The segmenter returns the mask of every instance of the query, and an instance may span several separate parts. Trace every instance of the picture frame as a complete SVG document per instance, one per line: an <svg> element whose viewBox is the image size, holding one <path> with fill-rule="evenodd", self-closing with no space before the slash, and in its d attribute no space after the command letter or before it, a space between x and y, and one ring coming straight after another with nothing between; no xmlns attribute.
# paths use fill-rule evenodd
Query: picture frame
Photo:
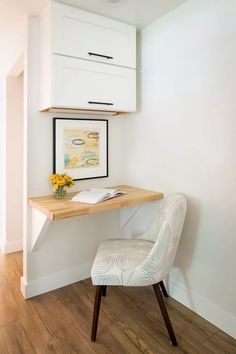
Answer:
<svg viewBox="0 0 236 354"><path fill-rule="evenodd" d="M57 173L62 174L66 173L72 177L75 181L79 180L108 177L108 120L104 119L61 118L55 118L53 120L53 173Z"/></svg>

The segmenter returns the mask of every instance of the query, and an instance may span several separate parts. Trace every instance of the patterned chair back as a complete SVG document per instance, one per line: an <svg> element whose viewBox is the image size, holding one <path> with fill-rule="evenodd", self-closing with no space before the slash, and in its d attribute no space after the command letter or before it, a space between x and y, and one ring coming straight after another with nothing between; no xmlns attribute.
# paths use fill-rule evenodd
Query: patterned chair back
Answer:
<svg viewBox="0 0 236 354"><path fill-rule="evenodd" d="M151 250L148 255L133 271L132 277L129 280L127 285L134 286L139 286L156 284L165 278L169 272L173 264L176 254L183 226L187 207L186 200L181 194L169 194L163 199L157 216L155 219L153 224L149 230L143 234L141 238L150 241L155 242Z"/></svg>

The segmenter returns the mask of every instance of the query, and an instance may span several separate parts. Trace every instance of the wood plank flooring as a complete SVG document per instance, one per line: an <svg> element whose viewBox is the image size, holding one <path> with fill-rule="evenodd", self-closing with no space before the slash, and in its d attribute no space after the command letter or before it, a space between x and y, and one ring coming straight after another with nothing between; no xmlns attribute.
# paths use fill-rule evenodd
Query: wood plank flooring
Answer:
<svg viewBox="0 0 236 354"><path fill-rule="evenodd" d="M177 348L171 347L155 297L152 287L140 288L132 288L120 287L108 288L107 297L102 299L100 318L96 343L90 342L90 335L94 295L94 290L89 279L36 297L25 301L20 292L19 287L22 270L22 253L18 252L10 255L0 255L0 354L44 354L53 353L60 354L89 353L102 354L111 353L120 354L124 353L137 354L141 353L152 354L190 353L209 354L236 354L236 341L173 299L165 299L166 304L176 335L179 344Z"/></svg>

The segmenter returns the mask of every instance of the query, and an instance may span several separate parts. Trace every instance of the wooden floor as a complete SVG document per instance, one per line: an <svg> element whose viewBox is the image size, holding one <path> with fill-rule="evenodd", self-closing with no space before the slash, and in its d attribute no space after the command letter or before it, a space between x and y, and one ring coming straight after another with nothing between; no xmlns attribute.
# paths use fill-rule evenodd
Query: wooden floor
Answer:
<svg viewBox="0 0 236 354"><path fill-rule="evenodd" d="M94 344L90 340L90 334L94 292L89 279L25 301L22 296L19 289L19 282L22 271L22 253L17 253L4 256L0 253L0 354L12 354L37 353L41 354L54 353L61 354L68 353L94 353L98 354L115 353L119 354L126 353L134 354L139 353L198 353L202 354L209 353L219 354L227 353L232 354L236 353L236 341L171 298L165 299L166 304L177 338L179 346L175 348L171 346L156 301L152 288L108 288L107 297L102 299L100 319L97 340Z"/></svg>

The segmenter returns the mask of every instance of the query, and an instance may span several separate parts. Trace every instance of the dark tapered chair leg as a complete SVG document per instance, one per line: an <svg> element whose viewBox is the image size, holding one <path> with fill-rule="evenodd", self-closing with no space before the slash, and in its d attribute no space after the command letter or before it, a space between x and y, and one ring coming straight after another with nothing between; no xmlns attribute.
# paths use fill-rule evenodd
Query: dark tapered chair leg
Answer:
<svg viewBox="0 0 236 354"><path fill-rule="evenodd" d="M163 295L166 297L168 297L168 294L165 286L163 281L161 281L159 282Z"/></svg>
<svg viewBox="0 0 236 354"><path fill-rule="evenodd" d="M153 286L156 296L160 309L162 313L163 317L167 330L169 334L170 339L173 346L177 346L177 342L171 323L165 305L160 288L159 284L154 284Z"/></svg>
<svg viewBox="0 0 236 354"><path fill-rule="evenodd" d="M93 317L92 328L91 337L91 341L95 341L96 339L97 328L98 324L99 314L101 299L102 292L104 287L102 286L96 286L96 291L95 295L94 308Z"/></svg>
<svg viewBox="0 0 236 354"><path fill-rule="evenodd" d="M106 297L107 286L103 286L102 291L102 296L105 297Z"/></svg>

